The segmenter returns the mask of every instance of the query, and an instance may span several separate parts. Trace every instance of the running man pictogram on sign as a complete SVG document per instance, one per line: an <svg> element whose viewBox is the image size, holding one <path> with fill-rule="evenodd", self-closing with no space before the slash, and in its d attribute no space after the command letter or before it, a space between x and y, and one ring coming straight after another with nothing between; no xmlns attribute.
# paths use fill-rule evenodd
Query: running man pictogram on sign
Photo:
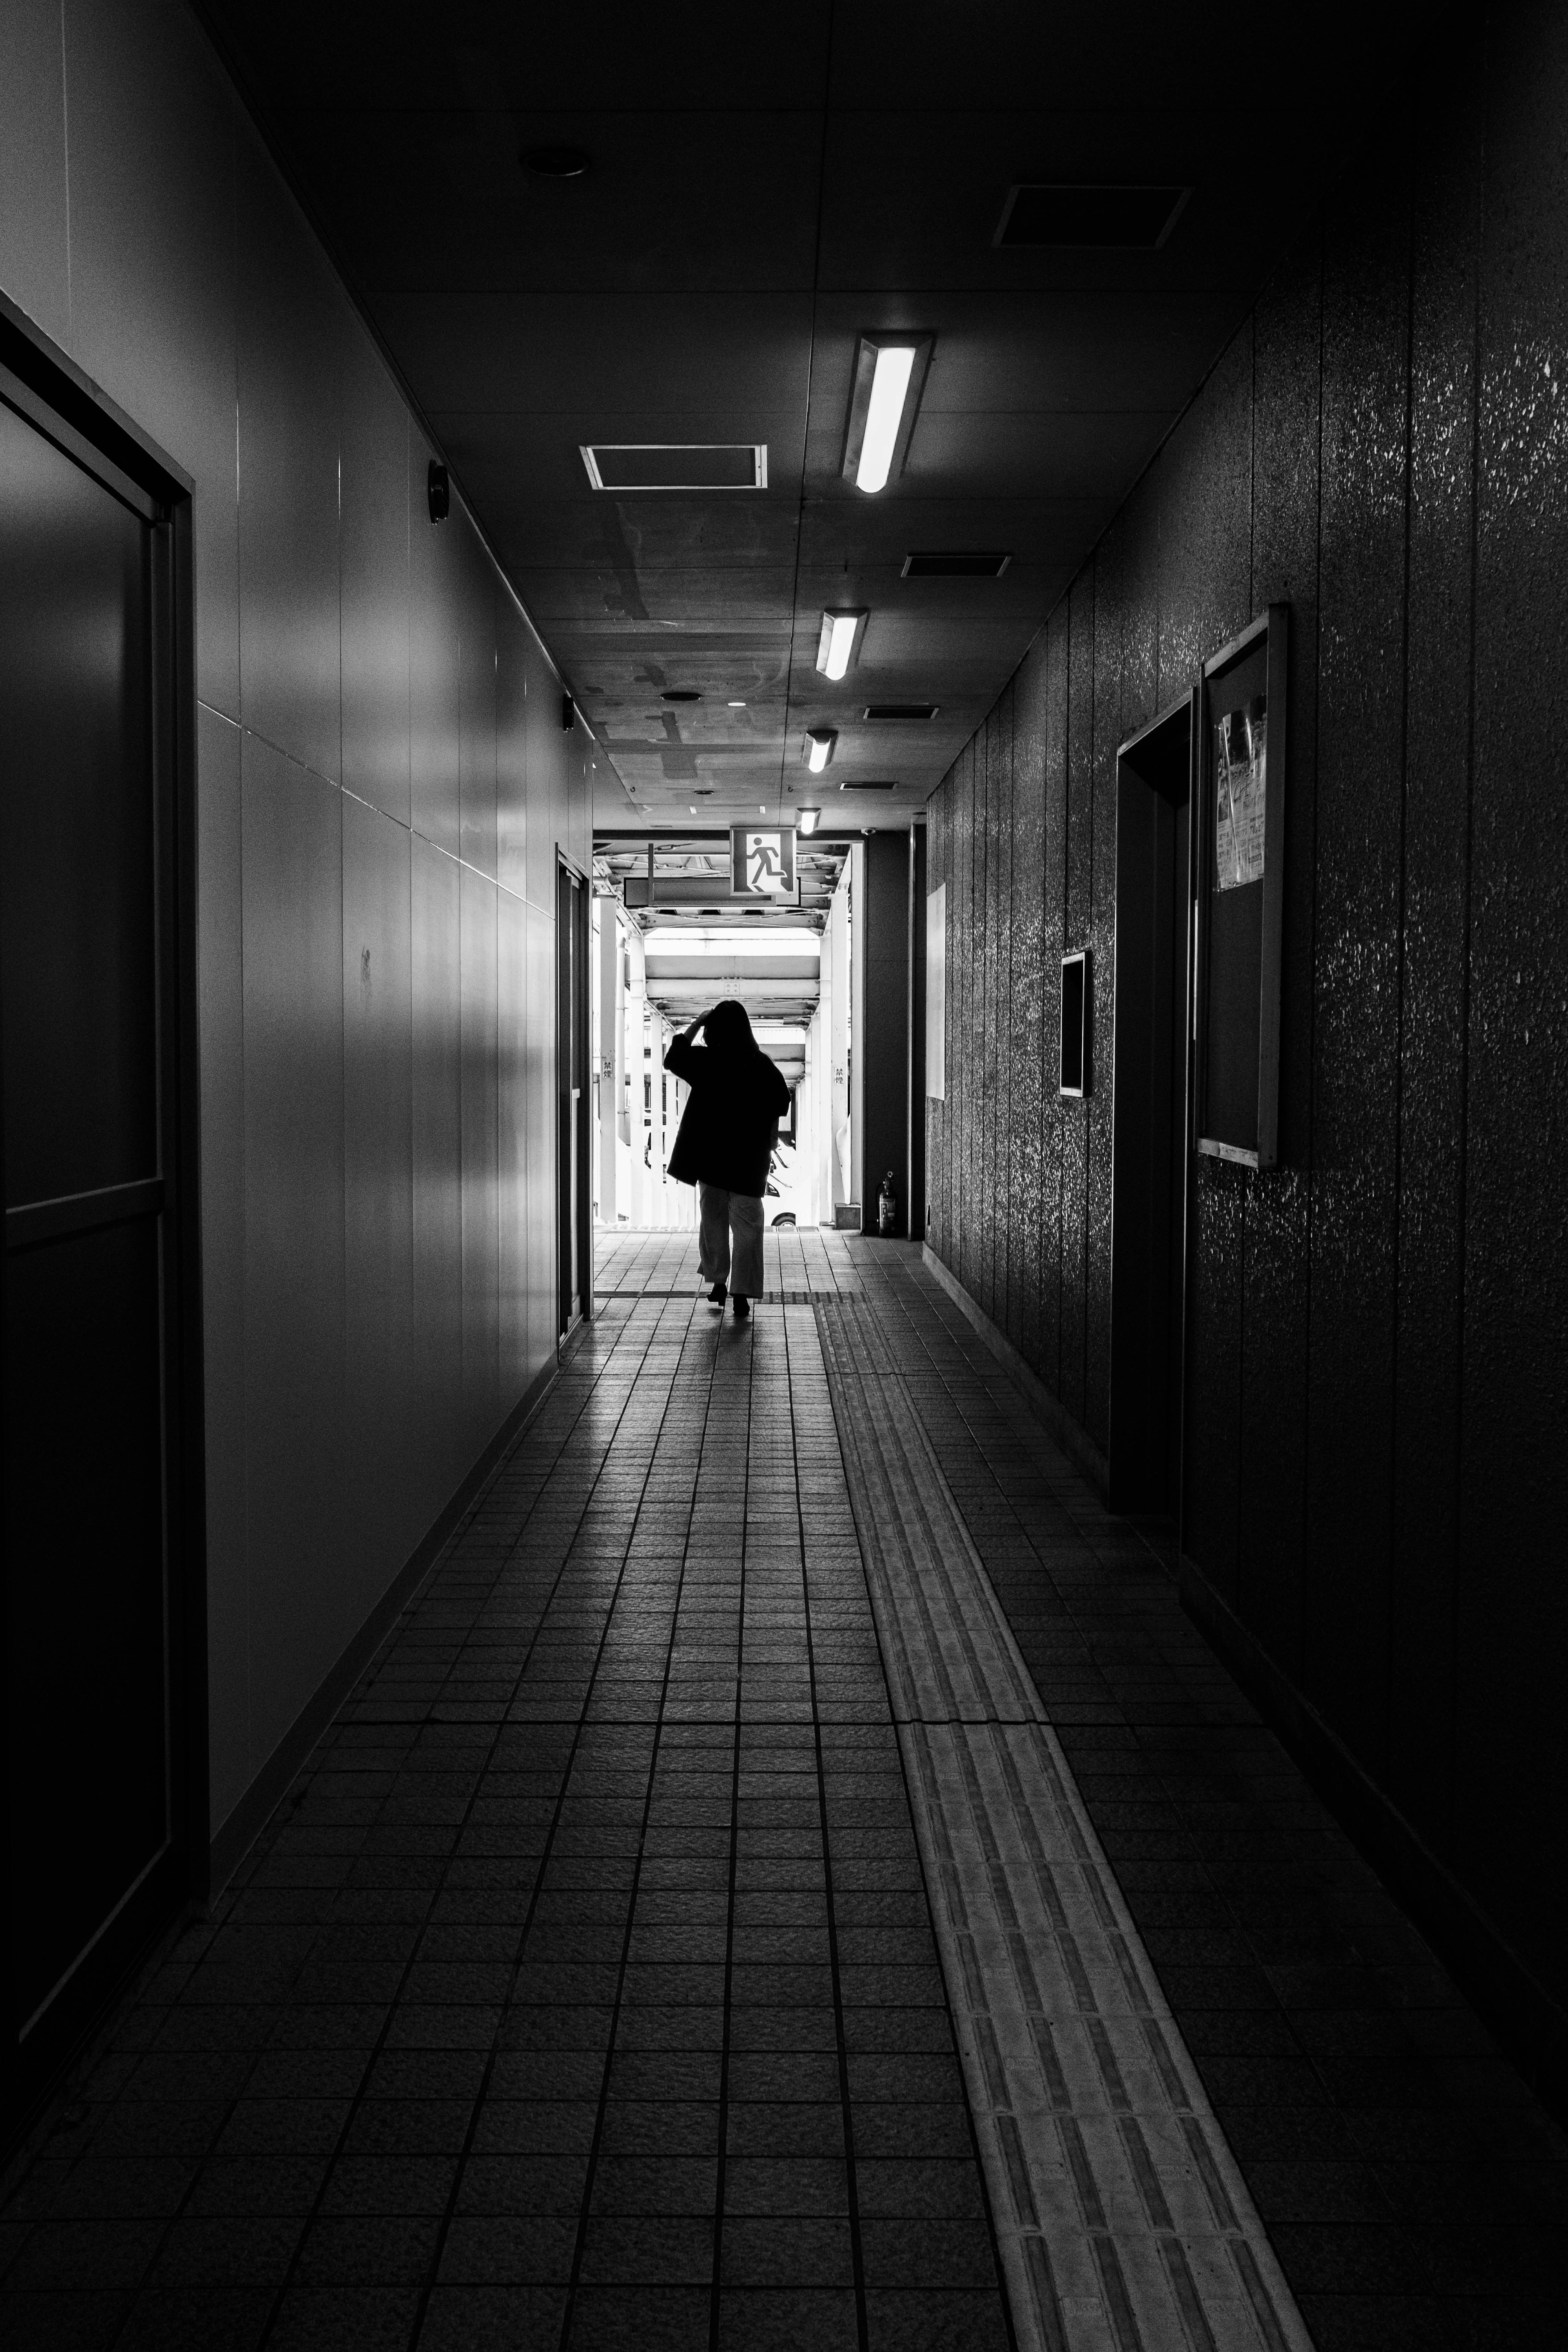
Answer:
<svg viewBox="0 0 1568 2352"><path fill-rule="evenodd" d="M731 888L736 895L794 898L795 888L795 832L793 828L734 828L731 833Z"/></svg>

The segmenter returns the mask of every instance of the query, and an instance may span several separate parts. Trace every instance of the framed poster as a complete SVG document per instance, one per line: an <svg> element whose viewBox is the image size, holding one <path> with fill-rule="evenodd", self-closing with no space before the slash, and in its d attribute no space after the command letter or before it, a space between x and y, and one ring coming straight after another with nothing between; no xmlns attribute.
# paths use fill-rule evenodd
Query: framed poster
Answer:
<svg viewBox="0 0 1568 2352"><path fill-rule="evenodd" d="M1194 948L1196 1078L1196 1150L1263 1170L1277 1159L1284 822L1286 783L1288 605L1279 603L1205 664L1200 702Z"/></svg>

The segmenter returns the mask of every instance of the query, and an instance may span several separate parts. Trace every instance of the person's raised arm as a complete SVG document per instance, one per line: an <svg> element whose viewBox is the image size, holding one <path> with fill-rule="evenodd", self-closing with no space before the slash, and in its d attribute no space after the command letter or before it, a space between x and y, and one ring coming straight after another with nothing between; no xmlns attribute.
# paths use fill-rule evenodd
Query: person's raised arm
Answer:
<svg viewBox="0 0 1568 2352"><path fill-rule="evenodd" d="M673 1038L664 1058L664 1066L689 1083L692 1073L692 1057L702 1050L696 1045L696 1038L711 1013L704 1013Z"/></svg>

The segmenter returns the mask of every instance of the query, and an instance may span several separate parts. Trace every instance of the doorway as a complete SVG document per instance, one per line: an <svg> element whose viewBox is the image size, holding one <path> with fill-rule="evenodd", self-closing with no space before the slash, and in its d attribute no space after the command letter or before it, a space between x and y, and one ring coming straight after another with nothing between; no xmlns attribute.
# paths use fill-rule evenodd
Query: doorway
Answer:
<svg viewBox="0 0 1568 2352"><path fill-rule="evenodd" d="M1196 738L1194 698L1185 696L1121 747L1118 756L1115 975L1115 1066L1112 1117L1111 1351L1109 1469L1111 1508L1177 1521L1180 1510L1186 1200L1190 1137L1192 763Z"/></svg>
<svg viewBox="0 0 1568 2352"><path fill-rule="evenodd" d="M591 1176L586 1078L589 1031L586 885L563 863L558 866L556 943L557 982L559 1336L564 1338L579 1318L591 1314Z"/></svg>
<svg viewBox="0 0 1568 2352"><path fill-rule="evenodd" d="M185 1898L205 1832L191 1673L200 1652L196 1280L184 1176L195 1153L182 1106L193 1103L190 828L178 793L185 509L178 488L107 419L100 448L85 394L65 384L66 414L38 391L53 372L30 350L0 373L0 787L4 811L0 963L5 1249L0 1264L6 1707L4 1962L6 2010L0 2137L22 2124L107 2000Z"/></svg>

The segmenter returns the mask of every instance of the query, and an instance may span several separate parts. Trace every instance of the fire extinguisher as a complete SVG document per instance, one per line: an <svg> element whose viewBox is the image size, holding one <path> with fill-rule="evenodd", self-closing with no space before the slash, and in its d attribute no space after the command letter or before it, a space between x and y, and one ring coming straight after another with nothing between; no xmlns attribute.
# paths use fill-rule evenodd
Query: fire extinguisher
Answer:
<svg viewBox="0 0 1568 2352"><path fill-rule="evenodd" d="M897 1220L897 1200L894 1171L889 1170L884 1179L879 1194L878 1212L878 1229L879 1235L889 1236L895 1234Z"/></svg>

